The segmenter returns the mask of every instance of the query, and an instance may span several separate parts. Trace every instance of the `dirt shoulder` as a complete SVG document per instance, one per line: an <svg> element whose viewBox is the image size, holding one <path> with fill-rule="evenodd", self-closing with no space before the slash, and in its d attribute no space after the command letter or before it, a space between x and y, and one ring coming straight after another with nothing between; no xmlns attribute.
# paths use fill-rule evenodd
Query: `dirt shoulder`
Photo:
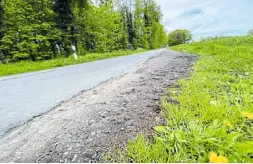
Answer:
<svg viewBox="0 0 253 164"><path fill-rule="evenodd" d="M123 75L115 79L111 79L92 89L84 92L68 101L63 103L47 113L19 127L0 140L0 162L101 162L101 153L110 151L115 146L120 147L124 147L129 139L134 139L139 132L149 137L153 132L152 127L161 122L161 116L159 110L159 101L163 94L164 89L173 84L179 79L188 76L191 64L196 60L196 56L191 56L172 51L166 51L140 65L137 71Z"/></svg>

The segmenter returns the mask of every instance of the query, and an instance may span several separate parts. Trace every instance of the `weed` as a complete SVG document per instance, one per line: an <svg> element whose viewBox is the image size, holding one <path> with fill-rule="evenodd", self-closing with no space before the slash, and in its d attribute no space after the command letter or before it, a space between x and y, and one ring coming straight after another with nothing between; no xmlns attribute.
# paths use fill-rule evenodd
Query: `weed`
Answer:
<svg viewBox="0 0 253 164"><path fill-rule="evenodd" d="M162 105L167 118L167 126L155 126L156 134L152 140L147 140L142 136L138 136L137 139L130 142L126 150L125 160L133 162L151 163L156 162L162 163L167 162L186 162L190 163L195 162L253 162L253 37L233 37L227 38L217 39L172 47L172 49L200 55L200 60L195 64L194 69L190 78L181 80L177 83L181 86L181 91L179 92L173 88L169 89L173 99L177 100L181 104L174 104L167 102L165 98L162 101Z"/></svg>

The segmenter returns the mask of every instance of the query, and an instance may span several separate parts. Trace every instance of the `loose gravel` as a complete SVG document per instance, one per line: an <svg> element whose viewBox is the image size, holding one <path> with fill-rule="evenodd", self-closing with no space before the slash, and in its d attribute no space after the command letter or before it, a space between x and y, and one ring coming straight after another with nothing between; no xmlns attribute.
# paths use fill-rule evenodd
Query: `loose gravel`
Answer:
<svg viewBox="0 0 253 164"><path fill-rule="evenodd" d="M103 153L113 151L114 147L124 148L129 140L133 139L140 133L150 137L154 132L152 127L163 122L163 118L160 112L160 99L164 94L166 89L174 84L177 80L188 76L192 65L197 57L193 55L189 55L167 50L143 63L139 67L135 72L122 75L117 78L111 79L87 91L82 92L68 101L64 102L45 114L35 118L23 125L15 129L0 140L0 162L50 162L54 163L59 162L103 162Z"/></svg>

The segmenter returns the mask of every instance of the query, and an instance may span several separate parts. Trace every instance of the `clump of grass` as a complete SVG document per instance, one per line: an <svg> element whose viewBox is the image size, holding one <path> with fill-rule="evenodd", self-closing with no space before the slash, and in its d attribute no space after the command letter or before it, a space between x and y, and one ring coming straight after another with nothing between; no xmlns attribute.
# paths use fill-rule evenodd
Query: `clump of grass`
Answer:
<svg viewBox="0 0 253 164"><path fill-rule="evenodd" d="M174 104L167 102L165 98L162 101L162 105L167 118L167 125L154 127L157 133L151 141L146 139L142 136L138 136L136 140L130 141L126 150L124 160L131 162L137 162L148 163L157 162L161 163L168 162L185 162L189 163L196 162L248 162L253 163L253 37L232 37L183 45L172 47L172 49L200 55L200 60L195 64L192 76L188 79L183 79L177 83L182 86L180 90L173 88L169 89L173 98L177 100L180 104Z"/></svg>
<svg viewBox="0 0 253 164"><path fill-rule="evenodd" d="M68 58L59 58L50 60L38 61L34 62L30 61L21 61L16 63L2 64L0 62L0 76L3 76L8 75L21 73L30 72L41 70L45 70L47 69L65 66L70 65L83 63L110 58L119 56L123 56L142 52L147 51L142 49L137 49L139 50L132 51L128 50L124 51L117 51L109 53L94 53L88 54L81 56L78 57L78 60L75 60L72 55Z"/></svg>

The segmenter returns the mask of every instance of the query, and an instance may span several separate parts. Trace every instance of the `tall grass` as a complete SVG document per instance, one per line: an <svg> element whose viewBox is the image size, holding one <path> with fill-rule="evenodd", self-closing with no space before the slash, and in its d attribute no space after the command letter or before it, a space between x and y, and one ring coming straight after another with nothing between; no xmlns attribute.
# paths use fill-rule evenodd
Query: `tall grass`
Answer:
<svg viewBox="0 0 253 164"><path fill-rule="evenodd" d="M117 51L109 53L96 53L88 54L81 56L79 56L78 60L75 60L72 55L68 58L59 58L50 60L38 61L34 62L30 61L21 61L16 63L2 64L0 62L0 76L3 76L8 75L21 73L30 72L41 70L44 70L52 68L65 66L70 65L77 64L99 60L120 56L122 56L143 52L147 50L140 49L138 50L132 51L128 50L124 51Z"/></svg>
<svg viewBox="0 0 253 164"><path fill-rule="evenodd" d="M194 69L189 79L183 79L178 82L181 88L170 88L169 91L174 99L181 103L175 104L167 102L165 98L162 99L162 106L167 118L167 125L154 127L156 134L152 140L148 140L141 136L129 143L123 159L124 162L162 162L214 162L253 162L253 37L232 37L183 45L172 47L172 49L185 52L197 54L200 56L200 60L195 64Z"/></svg>

